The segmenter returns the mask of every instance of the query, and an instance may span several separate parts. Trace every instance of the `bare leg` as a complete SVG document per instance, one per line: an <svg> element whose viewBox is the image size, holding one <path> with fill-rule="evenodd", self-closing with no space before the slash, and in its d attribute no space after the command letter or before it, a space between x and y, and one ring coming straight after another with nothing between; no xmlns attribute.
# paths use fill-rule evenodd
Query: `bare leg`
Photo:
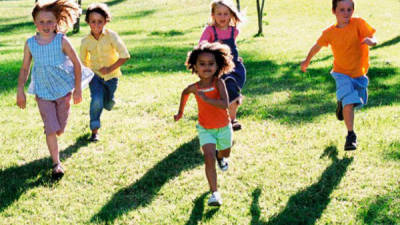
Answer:
<svg viewBox="0 0 400 225"><path fill-rule="evenodd" d="M59 157L59 153L57 139L56 133L51 133L53 134L46 134L46 140L49 151L52 159L53 165L55 164L59 164L61 163ZM59 166L57 169L56 167L56 172L60 172L61 168Z"/></svg>
<svg viewBox="0 0 400 225"><path fill-rule="evenodd" d="M237 120L236 119L237 111L238 109L241 104L242 99L240 96L239 100L235 101L231 104L229 106L229 113L231 121Z"/></svg>
<svg viewBox="0 0 400 225"><path fill-rule="evenodd" d="M231 150L229 147L228 149L217 151L217 155L218 159L222 159L224 156L224 158L228 158L230 155Z"/></svg>
<svg viewBox="0 0 400 225"><path fill-rule="evenodd" d="M353 131L354 127L354 105L352 104L348 104L350 105L345 105L343 109L343 115L345 124L348 131Z"/></svg>
<svg viewBox="0 0 400 225"><path fill-rule="evenodd" d="M217 177L215 165L215 157L216 145L214 144L206 144L202 146L202 148L204 153L205 167L205 171L206 175L209 185L211 192L213 192L217 191Z"/></svg>
<svg viewBox="0 0 400 225"><path fill-rule="evenodd" d="M92 132L93 134L97 134L98 133L98 129L93 129Z"/></svg>

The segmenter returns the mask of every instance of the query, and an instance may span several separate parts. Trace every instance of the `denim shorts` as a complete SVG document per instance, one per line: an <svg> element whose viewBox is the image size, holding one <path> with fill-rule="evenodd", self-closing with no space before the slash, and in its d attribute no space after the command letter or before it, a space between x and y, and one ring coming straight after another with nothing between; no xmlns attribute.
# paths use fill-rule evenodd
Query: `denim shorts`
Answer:
<svg viewBox="0 0 400 225"><path fill-rule="evenodd" d="M233 136L233 132L231 123L228 123L230 124L226 126L221 128L211 129L207 129L198 124L196 126L198 133L200 143L200 147L206 144L216 144L216 150L224 150L232 147Z"/></svg>
<svg viewBox="0 0 400 225"><path fill-rule="evenodd" d="M343 107L349 104L353 104L358 107L362 107L363 105L367 104L368 98L368 93L367 89L369 81L368 77L365 75L356 78L352 78L347 75L335 72L331 72L332 77L336 80L336 92L337 100L342 102Z"/></svg>

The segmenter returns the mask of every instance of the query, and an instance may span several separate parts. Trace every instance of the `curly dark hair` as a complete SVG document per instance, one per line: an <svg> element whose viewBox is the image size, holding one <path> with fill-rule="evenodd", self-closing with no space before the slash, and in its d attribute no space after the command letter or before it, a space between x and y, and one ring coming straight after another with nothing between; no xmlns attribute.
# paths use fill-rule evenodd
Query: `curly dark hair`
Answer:
<svg viewBox="0 0 400 225"><path fill-rule="evenodd" d="M344 0L332 0L332 10L336 10L338 2L342 1L346 1ZM353 10L355 5L355 4L353 0L351 0L351 1L353 5Z"/></svg>
<svg viewBox="0 0 400 225"><path fill-rule="evenodd" d="M191 73L196 73L195 69L194 67L197 61L200 54L205 53L210 53L214 55L216 61L217 67L216 71L215 76L219 77L224 74L228 73L232 71L234 67L233 58L229 46L222 44L218 42L212 43L206 42L208 41L203 41L191 51L187 53L187 58L185 64L187 68L193 72Z"/></svg>
<svg viewBox="0 0 400 225"><path fill-rule="evenodd" d="M110 22L111 20L111 13L107 5L103 3L93 3L89 5L87 11L86 10L85 20L88 24L89 22L89 18L90 14L94 12L98 13L103 16L106 22Z"/></svg>

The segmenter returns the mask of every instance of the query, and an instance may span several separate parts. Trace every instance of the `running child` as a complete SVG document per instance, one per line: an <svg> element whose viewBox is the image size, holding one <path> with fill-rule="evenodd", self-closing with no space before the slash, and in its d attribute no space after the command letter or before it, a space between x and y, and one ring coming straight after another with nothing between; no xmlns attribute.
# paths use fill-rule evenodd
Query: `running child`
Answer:
<svg viewBox="0 0 400 225"><path fill-rule="evenodd" d="M330 45L332 50L334 59L333 66L331 73L336 82L337 107L336 114L338 120L344 120L348 132L343 150L356 150L357 146L357 137L354 131L354 107L361 107L367 103L367 88L369 81L367 75L369 64L369 50L368 46L375 46L377 42L374 37L375 30L364 19L352 17L354 10L354 0L332 0L332 11L336 18L336 23L324 30L316 43L310 50L306 58L301 64L301 70L305 72L313 56L319 52L322 47Z"/></svg>
<svg viewBox="0 0 400 225"><path fill-rule="evenodd" d="M117 33L105 27L107 23L111 21L111 14L109 9L105 3L93 3L87 8L85 20L90 27L90 33L86 37L82 39L80 51L82 63L92 69L96 73L89 85L91 94L90 113L90 128L92 133L89 140L95 142L99 140L98 131L101 127L100 118L103 108L110 111L115 104L114 96L118 83L118 79L122 74L120 68L130 57L128 50L123 42Z"/></svg>
<svg viewBox="0 0 400 225"><path fill-rule="evenodd" d="M208 205L215 206L220 206L222 202L221 196L217 189L217 176L215 166L215 158L221 170L225 172L228 168L228 163L226 159L229 157L232 145L233 132L232 127L227 109L228 107L228 96L224 82L219 78L224 74L230 72L233 68L232 57L228 46L216 43L201 42L193 51L189 52L185 64L189 70L198 75L200 80L184 89L181 96L179 111L174 117L176 122L183 116L184 108L188 99L190 94L194 94L198 105L198 119L199 123L196 126L199 135L200 145L204 153L205 167L205 172L212 195L208 201Z"/></svg>
<svg viewBox="0 0 400 225"><path fill-rule="evenodd" d="M232 54L235 67L233 71L223 75L221 79L224 80L228 92L229 104L229 113L234 131L239 130L242 128L241 124L237 121L236 116L238 108L242 102L242 97L241 92L246 80L246 71L241 59L238 55L238 50L235 41L239 33L237 26L239 23L243 21L242 17L235 7L233 2L230 0L213 0L210 6L211 10L211 21L202 33L199 43L203 41L214 42L219 42L229 46Z"/></svg>
<svg viewBox="0 0 400 225"><path fill-rule="evenodd" d="M34 65L31 72L32 76L30 85L27 92L35 95L38 106L44 125L47 145L53 162L52 175L53 179L59 179L65 174L59 158L59 153L57 137L63 133L67 123L70 107L71 91L74 104L79 104L82 100L82 87L88 84L90 80L93 76L93 72L89 68L82 67L76 53L64 33L74 22L79 15L79 10L78 5L71 0L59 0L49 3L42 4L41 2L35 4L32 13L33 20L37 30L37 34L29 38L25 43L23 61L18 80L17 97L17 105L23 109L26 107L26 99L24 87L30 72L30 66L33 58Z"/></svg>

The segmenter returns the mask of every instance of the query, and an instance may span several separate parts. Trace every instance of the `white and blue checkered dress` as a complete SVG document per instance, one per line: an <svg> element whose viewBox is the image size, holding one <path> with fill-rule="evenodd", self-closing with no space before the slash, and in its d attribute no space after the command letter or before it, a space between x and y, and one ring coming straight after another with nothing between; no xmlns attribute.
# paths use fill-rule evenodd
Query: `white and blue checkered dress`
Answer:
<svg viewBox="0 0 400 225"><path fill-rule="evenodd" d="M73 90L75 86L74 68L70 59L62 52L62 39L64 34L60 33L57 33L53 40L49 43L44 45L39 45L34 36L28 39L27 43L33 58L34 63L31 74L31 82L28 89L28 93L37 95L40 98L46 100L55 100L64 96ZM90 69L82 66L82 88L86 87L94 75Z"/></svg>

